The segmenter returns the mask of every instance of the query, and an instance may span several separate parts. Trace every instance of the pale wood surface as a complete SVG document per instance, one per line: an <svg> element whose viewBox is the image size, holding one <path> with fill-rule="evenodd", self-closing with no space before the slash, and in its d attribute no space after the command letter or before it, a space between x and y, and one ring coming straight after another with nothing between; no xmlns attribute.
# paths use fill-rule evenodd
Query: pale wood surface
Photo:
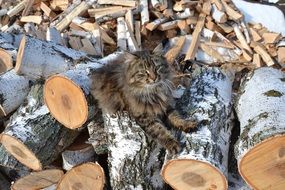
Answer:
<svg viewBox="0 0 285 190"><path fill-rule="evenodd" d="M88 190L102 190L104 186L105 182L105 175L103 170L99 164L95 163L88 162L88 163L83 164L75 167L67 172L60 181L58 185L57 190L58 190L75 189L73 188Z"/></svg>

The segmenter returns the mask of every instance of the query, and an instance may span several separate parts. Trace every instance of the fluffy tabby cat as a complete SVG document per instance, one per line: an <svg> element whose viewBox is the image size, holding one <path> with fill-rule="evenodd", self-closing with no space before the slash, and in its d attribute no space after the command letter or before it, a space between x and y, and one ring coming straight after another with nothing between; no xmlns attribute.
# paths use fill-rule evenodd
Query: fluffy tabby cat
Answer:
<svg viewBox="0 0 285 190"><path fill-rule="evenodd" d="M118 62L110 63L92 72L91 75L93 83L92 86L92 94L99 104L103 111L112 114L117 112L126 111L130 114L147 134L157 141L172 153L177 153L179 150L179 144L176 140L166 128L163 121L166 117L169 123L183 131L187 131L191 128L195 128L195 122L183 119L174 108L174 100L172 96L172 89L173 85L171 81L172 77L171 70L166 61L161 55L155 54L151 54L147 52L137 52L133 54L126 53L125 60L124 62Z"/></svg>

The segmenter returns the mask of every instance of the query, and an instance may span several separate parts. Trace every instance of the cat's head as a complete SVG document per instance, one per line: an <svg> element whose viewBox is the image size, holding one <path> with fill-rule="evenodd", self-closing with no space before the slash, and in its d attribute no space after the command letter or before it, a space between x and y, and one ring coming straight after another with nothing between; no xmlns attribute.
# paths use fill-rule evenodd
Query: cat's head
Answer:
<svg viewBox="0 0 285 190"><path fill-rule="evenodd" d="M149 88L166 83L165 85L170 85L171 77L171 71L169 66L165 59L161 54L156 52L154 53L150 53L146 51L140 51L142 52L137 52L133 54L130 54L126 55L126 62L128 65L126 75L127 82L130 87L137 88L145 88L145 87Z"/></svg>

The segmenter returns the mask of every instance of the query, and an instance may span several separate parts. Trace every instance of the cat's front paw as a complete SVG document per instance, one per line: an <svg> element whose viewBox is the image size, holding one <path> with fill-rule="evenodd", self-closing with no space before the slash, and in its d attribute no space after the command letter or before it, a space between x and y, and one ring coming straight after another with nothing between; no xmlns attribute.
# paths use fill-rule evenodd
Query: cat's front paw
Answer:
<svg viewBox="0 0 285 190"><path fill-rule="evenodd" d="M173 140L169 142L165 145L165 147L169 152L169 153L173 155L178 153L181 149L181 148L179 144L176 140Z"/></svg>
<svg viewBox="0 0 285 190"><path fill-rule="evenodd" d="M184 124L185 125L181 126L181 130L185 132L189 132L190 129L192 129L196 128L197 124L197 122L188 120L185 120Z"/></svg>

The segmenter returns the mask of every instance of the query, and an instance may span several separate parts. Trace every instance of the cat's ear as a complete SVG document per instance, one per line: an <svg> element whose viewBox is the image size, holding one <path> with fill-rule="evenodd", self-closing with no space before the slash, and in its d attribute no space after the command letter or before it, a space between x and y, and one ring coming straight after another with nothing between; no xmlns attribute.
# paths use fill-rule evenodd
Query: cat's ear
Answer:
<svg viewBox="0 0 285 190"><path fill-rule="evenodd" d="M155 55L162 56L164 55L163 44L161 43L158 45L157 45L153 51L154 56Z"/></svg>
<svg viewBox="0 0 285 190"><path fill-rule="evenodd" d="M127 62L132 62L136 57L137 56L128 52L126 52L124 53L125 59Z"/></svg>

